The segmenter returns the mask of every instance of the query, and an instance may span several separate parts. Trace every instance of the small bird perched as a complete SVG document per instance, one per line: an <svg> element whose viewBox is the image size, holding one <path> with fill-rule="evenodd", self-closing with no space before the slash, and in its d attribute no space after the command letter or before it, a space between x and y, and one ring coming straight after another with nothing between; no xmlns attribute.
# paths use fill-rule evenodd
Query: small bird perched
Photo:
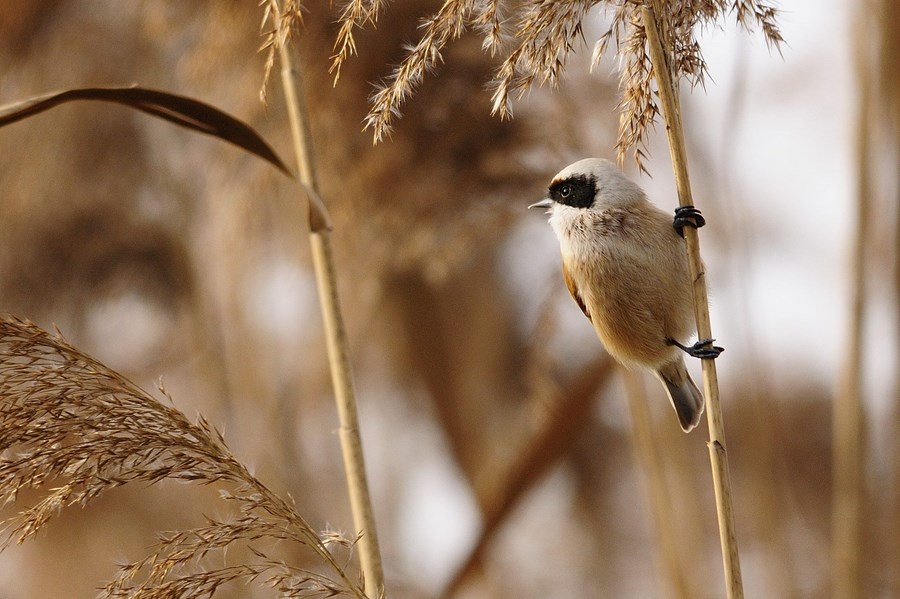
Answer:
<svg viewBox="0 0 900 599"><path fill-rule="evenodd" d="M589 158L570 165L555 176L550 184L548 197L530 206L548 208L549 221L560 243L564 279L573 298L592 323L599 338L612 357L627 367L639 366L651 370L663 384L684 431L689 432L699 423L704 407L704 398L688 374L681 351L698 358L715 358L723 349L712 346L712 340L702 340L689 347L682 344L693 332L695 327L687 252L682 233L683 226L701 227L704 219L694 207L678 208L674 220L649 202L641 188L608 160Z"/></svg>

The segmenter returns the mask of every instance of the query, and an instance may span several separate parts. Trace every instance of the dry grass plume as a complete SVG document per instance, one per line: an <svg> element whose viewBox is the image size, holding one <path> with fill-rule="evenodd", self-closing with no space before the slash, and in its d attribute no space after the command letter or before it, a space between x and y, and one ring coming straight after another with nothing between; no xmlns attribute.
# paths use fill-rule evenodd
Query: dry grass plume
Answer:
<svg viewBox="0 0 900 599"><path fill-rule="evenodd" d="M658 110L645 34L640 15L642 0L577 0L510 2L498 0L447 0L436 13L422 19L418 43L406 47L406 56L376 88L370 99L370 111L365 120L365 127L372 130L376 142L388 135L404 103L409 100L425 77L442 65L444 47L470 30L483 37L482 49L501 60L488 84L492 92L492 113L503 118L512 117L512 101L521 99L534 85L556 87L570 55L584 38L583 21L594 6L600 4L612 10L611 24L594 45L594 63L598 62L612 42L621 62L620 84L622 91L617 149L619 160L632 148L639 167L647 129L656 121ZM777 25L777 11L768 0L674 0L656 3L662 37L672 56L670 67L674 81L685 79L692 85L703 84L706 77L706 64L696 34L704 26L719 26L730 16L745 30L761 29L768 45L776 47L783 41ZM383 0L349 0L341 13L332 66L336 84L343 63L358 51L353 31L366 26L376 27L379 16L384 12Z"/></svg>
<svg viewBox="0 0 900 599"><path fill-rule="evenodd" d="M100 596L140 598L211 597L223 583L256 581L269 586L285 597L365 597L359 585L344 569L352 542L330 533L317 533L288 503L268 489L229 451L221 435L201 416L195 424L174 407L161 403L119 374L69 344L58 334L53 336L29 322L9 317L0 320L0 491L0 505L13 504L24 489L47 489L42 498L3 523L3 548L30 539L64 507L86 506L111 489L133 482L155 483L164 479L220 486L222 501L235 507L238 515L232 520L207 519L205 526L163 535L153 553L141 560L122 566L116 578L105 586ZM291 566L271 551L275 541L300 545L310 550L321 571ZM237 546L246 547L255 559L236 565L223 565L226 551ZM218 555L215 566L203 558ZM340 548L341 558L329 548Z"/></svg>

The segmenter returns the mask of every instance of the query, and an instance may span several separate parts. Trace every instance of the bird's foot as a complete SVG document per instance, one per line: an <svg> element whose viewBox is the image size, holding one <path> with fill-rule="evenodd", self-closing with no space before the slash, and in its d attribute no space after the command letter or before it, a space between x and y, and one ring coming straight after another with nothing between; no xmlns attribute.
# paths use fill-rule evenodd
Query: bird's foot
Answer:
<svg viewBox="0 0 900 599"><path fill-rule="evenodd" d="M690 205L686 206L680 206L675 209L675 215L673 223L674 228L683 239L685 236L683 230L685 226L690 226L697 229L705 225L706 222L700 211L693 206Z"/></svg>
<svg viewBox="0 0 900 599"><path fill-rule="evenodd" d="M686 346L673 339L667 339L668 343L677 347L693 357L700 359L715 359L724 351L723 347L713 345L714 339L707 339L699 340L691 346Z"/></svg>

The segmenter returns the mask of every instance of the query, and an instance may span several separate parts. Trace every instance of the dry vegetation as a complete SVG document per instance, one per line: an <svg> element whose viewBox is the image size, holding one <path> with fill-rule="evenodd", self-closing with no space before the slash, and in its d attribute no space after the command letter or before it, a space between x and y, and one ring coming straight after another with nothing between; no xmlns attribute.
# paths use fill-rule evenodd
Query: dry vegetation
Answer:
<svg viewBox="0 0 900 599"><path fill-rule="evenodd" d="M483 37L482 48L493 57L501 59L488 84L492 90L492 113L503 118L511 117L513 100L520 100L536 86L557 88L570 56L584 39L583 21L593 6L604 3L586 0L508 4L497 1L451 0L442 4L440 11L422 20L420 41L408 48L402 61L372 95L370 111L365 120L366 127L372 129L376 141L387 135L402 106L428 74L442 64L445 47L471 29ZM609 27L596 42L593 54L593 64L598 65L611 43L622 64L620 83L622 91L620 126L617 148L619 160L633 147L637 164L641 164L647 133L659 114L645 29L641 17L641 2L629 0L605 3L615 8ZM669 67L675 80L685 79L693 86L704 85L708 69L696 37L698 28L719 25L731 14L744 29L761 28L767 45L778 47L782 40L776 21L777 10L766 0L706 0L699 2L655 2L662 41L671 54ZM354 29L368 26L377 27L379 15L383 11L381 0L349 0L343 12L332 67L337 82L343 62L357 52Z"/></svg>
<svg viewBox="0 0 900 599"><path fill-rule="evenodd" d="M210 597L220 585L237 580L260 580L289 596L310 597L343 595L365 597L328 546L350 548L352 543L335 534L318 535L290 504L284 501L248 472L226 447L221 435L203 418L191 424L179 410L155 400L126 379L57 336L51 336L26 320L6 319L0 322L0 423L4 453L0 466L0 503L13 504L24 490L38 489L48 494L5 522L5 545L30 539L65 506L87 506L112 489L130 483L153 483L166 479L217 486L223 500L237 506L235 517L225 520L207 518L205 526L165 535L151 557L122 567L118 576L106 586L104 597ZM327 569L324 574L290 565L272 556L269 547L275 540L306 546ZM208 557L245 544L251 545L252 561L222 567L210 565Z"/></svg>
<svg viewBox="0 0 900 599"><path fill-rule="evenodd" d="M235 1L145 3L128 12L111 0L89 3L56 1L0 4L0 104L68 87L138 82L210 102L252 124L284 157L291 147L275 52L295 25L320 187L333 217L335 254L359 392L389 597L721 596L718 540L703 437L681 435L661 399L649 394L649 415L629 427L617 374L592 338L569 326L555 259L537 258L523 208L559 166L581 155L632 151L642 166L657 107L636 1L613 1L604 22L586 21L592 2L513 3L454 1L427 4L353 0L339 6L286 2L278 20L266 13L262 42L256 29L266 9ZM0 312L16 315L0 322L0 487L9 541L30 540L0 553L0 585L8 597L90 597L102 583L107 596L176 597L362 596L352 535L316 531L352 528L336 436L337 425L304 227L306 211L280 173L252 157L125 109L70 106L0 130ZM726 405L739 530L749 596L805 598L829 596L830 472L830 391L799 356L793 379L753 361L733 367ZM736 22L777 46L780 37L769 1L658 2L676 77L702 86L707 74L696 31ZM898 497L861 479L857 584L844 597L891 596L899 586ZM896 127L894 8L879 1L878 34L863 35L875 57L873 112ZM600 53L620 55L622 80L598 67ZM425 509L467 499L477 515ZM458 556L442 538L475 527ZM884 129L877 150L897 156L896 134ZM710 227L705 252L730 251ZM660 456L644 443L633 460L633 437L646 440L648 425ZM163 375L159 400L146 392ZM43 331L58 325L69 341ZM876 228L870 243L892 238ZM855 441L866 446L866 421Z"/></svg>

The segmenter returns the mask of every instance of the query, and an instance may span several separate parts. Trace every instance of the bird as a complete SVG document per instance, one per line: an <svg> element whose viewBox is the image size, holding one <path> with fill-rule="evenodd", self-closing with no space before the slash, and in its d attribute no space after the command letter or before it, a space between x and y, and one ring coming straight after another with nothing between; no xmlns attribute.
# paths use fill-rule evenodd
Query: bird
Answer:
<svg viewBox="0 0 900 599"><path fill-rule="evenodd" d="M682 430L687 433L697 426L704 411L704 398L689 374L684 359L685 354L700 358L716 358L723 348L712 345L713 339L700 340L691 346L684 345L695 330L690 271L683 231L684 226L701 227L705 222L700 212L691 205L677 208L674 219L650 202L642 189L609 160L588 157L569 165L552 178L546 197L528 208L546 208L560 247L563 279L572 297L591 323L602 344L614 359L628 369L643 368L652 372L661 382L675 411Z"/></svg>

